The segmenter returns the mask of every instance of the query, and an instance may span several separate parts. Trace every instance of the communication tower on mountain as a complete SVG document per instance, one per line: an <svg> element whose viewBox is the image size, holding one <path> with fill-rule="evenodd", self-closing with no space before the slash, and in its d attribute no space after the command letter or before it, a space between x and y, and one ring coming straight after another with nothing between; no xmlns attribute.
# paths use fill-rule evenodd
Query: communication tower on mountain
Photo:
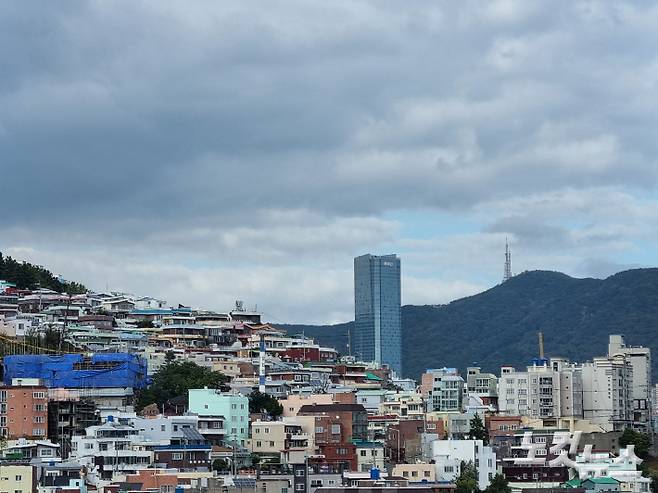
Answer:
<svg viewBox="0 0 658 493"><path fill-rule="evenodd" d="M506 237L505 253L504 274L503 278L503 282L505 282L509 280L512 276L511 265L511 252L509 248L508 242Z"/></svg>

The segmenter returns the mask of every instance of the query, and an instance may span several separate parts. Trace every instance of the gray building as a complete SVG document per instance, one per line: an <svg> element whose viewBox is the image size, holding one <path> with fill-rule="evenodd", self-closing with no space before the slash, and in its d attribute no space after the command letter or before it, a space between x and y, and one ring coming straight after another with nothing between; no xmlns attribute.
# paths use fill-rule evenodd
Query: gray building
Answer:
<svg viewBox="0 0 658 493"><path fill-rule="evenodd" d="M352 338L352 354L360 359L386 364L401 375L401 298L400 259L395 255L376 256L368 254L354 258L355 314L355 332Z"/></svg>

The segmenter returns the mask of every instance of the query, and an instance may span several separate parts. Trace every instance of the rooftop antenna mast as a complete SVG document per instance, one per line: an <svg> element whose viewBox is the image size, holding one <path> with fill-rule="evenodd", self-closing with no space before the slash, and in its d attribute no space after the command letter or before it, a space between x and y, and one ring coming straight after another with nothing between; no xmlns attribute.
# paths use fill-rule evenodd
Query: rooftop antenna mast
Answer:
<svg viewBox="0 0 658 493"><path fill-rule="evenodd" d="M510 251L508 242L506 236L505 255L504 274L503 278L503 282L507 281L512 277L511 266L511 253Z"/></svg>

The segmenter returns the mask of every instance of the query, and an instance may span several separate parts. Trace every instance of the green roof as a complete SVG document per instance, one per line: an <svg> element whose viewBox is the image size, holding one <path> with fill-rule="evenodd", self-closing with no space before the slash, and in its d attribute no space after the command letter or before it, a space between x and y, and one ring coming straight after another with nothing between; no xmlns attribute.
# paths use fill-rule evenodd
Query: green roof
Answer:
<svg viewBox="0 0 658 493"><path fill-rule="evenodd" d="M371 373L366 373L366 379L370 380L381 381L383 380L379 377Z"/></svg>
<svg viewBox="0 0 658 493"><path fill-rule="evenodd" d="M576 488L580 487L581 483L582 482L578 479L571 479L563 484L564 487L569 488Z"/></svg>
<svg viewBox="0 0 658 493"><path fill-rule="evenodd" d="M601 477L599 478L589 478L584 481L590 481L596 484L617 484L621 482L611 477Z"/></svg>

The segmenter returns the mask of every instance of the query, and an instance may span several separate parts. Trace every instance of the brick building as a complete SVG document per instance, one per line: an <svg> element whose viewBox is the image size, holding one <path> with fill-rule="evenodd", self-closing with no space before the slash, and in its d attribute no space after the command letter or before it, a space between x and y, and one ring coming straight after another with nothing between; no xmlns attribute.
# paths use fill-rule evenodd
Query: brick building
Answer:
<svg viewBox="0 0 658 493"><path fill-rule="evenodd" d="M0 386L0 434L8 439L27 438L45 438L48 434L48 389L40 383L39 379L14 379L11 386Z"/></svg>

